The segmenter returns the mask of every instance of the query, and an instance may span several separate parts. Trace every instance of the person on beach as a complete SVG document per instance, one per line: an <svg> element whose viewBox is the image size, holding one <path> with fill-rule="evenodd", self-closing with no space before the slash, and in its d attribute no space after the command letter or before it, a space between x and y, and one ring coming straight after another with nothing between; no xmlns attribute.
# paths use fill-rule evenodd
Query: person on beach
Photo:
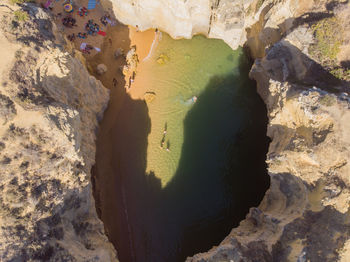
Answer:
<svg viewBox="0 0 350 262"><path fill-rule="evenodd" d="M68 40L72 42L75 41L76 37L74 33L72 34L71 34L67 36Z"/></svg>
<svg viewBox="0 0 350 262"><path fill-rule="evenodd" d="M100 18L100 22L105 26L109 25L108 24L107 18L108 19L107 15L105 15Z"/></svg>
<svg viewBox="0 0 350 262"><path fill-rule="evenodd" d="M168 139L167 144L166 151L169 152L170 152L170 142Z"/></svg>
<svg viewBox="0 0 350 262"><path fill-rule="evenodd" d="M82 52L85 54L90 54L90 51L94 49L94 47L88 44L87 44L83 50L82 48Z"/></svg>
<svg viewBox="0 0 350 262"><path fill-rule="evenodd" d="M167 122L165 122L163 134L164 136L167 132Z"/></svg>
<svg viewBox="0 0 350 262"><path fill-rule="evenodd" d="M79 32L77 35L78 37L82 39L86 39L87 38L87 34L85 33Z"/></svg>
<svg viewBox="0 0 350 262"><path fill-rule="evenodd" d="M163 135L160 145L160 147L162 150L165 142L165 135Z"/></svg>
<svg viewBox="0 0 350 262"><path fill-rule="evenodd" d="M113 86L116 87L117 87L117 85L118 83L116 78L113 78Z"/></svg>
<svg viewBox="0 0 350 262"><path fill-rule="evenodd" d="M69 15L69 16L66 17L62 19L62 24L67 27L70 28L74 27L72 26L77 26L76 23L76 19L75 19Z"/></svg>

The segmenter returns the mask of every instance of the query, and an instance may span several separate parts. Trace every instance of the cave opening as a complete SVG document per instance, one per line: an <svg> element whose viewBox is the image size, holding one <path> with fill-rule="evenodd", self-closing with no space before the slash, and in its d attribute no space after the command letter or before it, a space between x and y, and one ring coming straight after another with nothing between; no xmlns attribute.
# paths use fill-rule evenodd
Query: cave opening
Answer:
<svg viewBox="0 0 350 262"><path fill-rule="evenodd" d="M269 143L266 133L268 119L265 105L256 91L256 83L248 78L251 63L242 49L233 50L222 41L196 36L190 40L175 40L163 33L155 32L156 39L144 54L139 50L139 64L136 76L127 92L120 95L121 91L113 90L109 107L102 122L97 141L96 163L93 169L94 195L99 216L104 223L107 235L116 248L120 262L159 261L183 261L189 256L206 251L218 244L244 219L250 207L258 206L269 186L269 178L265 161Z"/></svg>

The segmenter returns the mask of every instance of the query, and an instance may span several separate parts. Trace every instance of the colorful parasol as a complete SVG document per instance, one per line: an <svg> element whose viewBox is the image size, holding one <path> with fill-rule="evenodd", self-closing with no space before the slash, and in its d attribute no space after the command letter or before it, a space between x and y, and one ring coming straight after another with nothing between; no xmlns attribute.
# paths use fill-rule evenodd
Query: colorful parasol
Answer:
<svg viewBox="0 0 350 262"><path fill-rule="evenodd" d="M72 5L68 3L69 4L66 4L63 6L65 11L68 13L70 13L74 10L73 9Z"/></svg>

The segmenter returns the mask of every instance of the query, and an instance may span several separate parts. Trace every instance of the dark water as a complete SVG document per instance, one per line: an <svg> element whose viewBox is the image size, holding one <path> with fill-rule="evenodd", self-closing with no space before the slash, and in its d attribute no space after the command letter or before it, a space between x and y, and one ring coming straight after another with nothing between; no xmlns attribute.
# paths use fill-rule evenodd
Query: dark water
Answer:
<svg viewBox="0 0 350 262"><path fill-rule="evenodd" d="M169 84L170 92L161 93L170 82L163 82L160 89L154 84L146 90L157 93L156 100L148 105L141 99L132 99L129 95L125 95L120 112L116 115L112 128L107 132L111 137L109 145L98 144L98 154L104 154L104 147L111 147L111 156L103 163L98 160L95 171L100 190L98 202L105 201L100 210L110 239L117 249L120 262L140 261L184 261L186 257L199 252L203 252L220 243L225 237L246 215L250 207L257 206L269 185L265 162L268 144L266 133L267 119L265 106L256 92L255 83L247 78L250 66L241 49L235 52L229 49L232 54L223 53L226 60L219 58L209 67L220 68L221 61L225 72L216 75L211 71L203 71L204 63L213 63L213 59L202 50L201 64L191 69L191 75L201 75L208 78L204 86L189 89L187 84L179 91ZM178 102L172 99L178 97L179 92L185 103L193 94L198 97L197 103L176 105L176 110L165 111L165 100L170 106ZM164 149L159 148L165 124L167 129ZM170 66L174 59L169 52L170 61L159 70L175 70ZM107 163L112 169L108 175L102 166ZM234 68L227 71L227 65L232 62ZM186 70L180 74L183 79L187 79ZM219 47L228 48L224 43L214 44ZM204 38L199 41L219 41ZM170 152L165 152L165 147L169 147Z"/></svg>

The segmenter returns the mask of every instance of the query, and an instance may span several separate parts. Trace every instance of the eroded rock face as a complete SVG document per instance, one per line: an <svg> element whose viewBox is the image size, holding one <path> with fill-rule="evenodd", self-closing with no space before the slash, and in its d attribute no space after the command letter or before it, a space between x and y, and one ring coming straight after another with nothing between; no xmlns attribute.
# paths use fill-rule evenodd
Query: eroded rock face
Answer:
<svg viewBox="0 0 350 262"><path fill-rule="evenodd" d="M196 255L187 261L349 261L350 223L348 216L350 197L350 137L348 133L350 126L349 82L342 81L330 73L320 61L315 61L309 53L309 46L317 41L309 25L302 23L293 26L282 39L268 48L264 57L256 61L249 75L257 81L259 93L266 103L269 118L268 135L272 140L267 157L268 169L271 180L271 185L259 207L251 209L245 220L241 222L239 227L232 230L229 236L218 246L205 253ZM341 12L335 14L336 19L341 19ZM346 11L347 6L341 6ZM340 20L341 24L347 23Z"/></svg>
<svg viewBox="0 0 350 262"><path fill-rule="evenodd" d="M181 0L170 1L164 0L128 0L120 1L112 0L114 11L116 16L121 22L137 27L141 30L145 30L151 28L157 28L168 33L174 38L190 38L195 34L203 34L211 38L218 38L223 40L234 49L244 44L249 41L253 49L258 49L263 52L265 46L270 43L276 42L283 32L293 24L287 18L296 17L319 4L319 2L298 0L227 0L189 0L185 1ZM261 53L255 52L260 55Z"/></svg>
<svg viewBox="0 0 350 262"><path fill-rule="evenodd" d="M6 52L0 63L1 79L0 102L0 163L1 169L0 192L0 261L116 261L116 252L104 234L103 226L96 214L91 191L90 170L95 158L95 136L98 123L108 102L109 94L102 84L89 74L80 61L64 51L62 47L65 43L59 35L54 36L55 26L48 15L39 8L30 5L23 8L31 14L26 22L16 22L10 9L17 7L2 5L0 9L1 24L0 31L0 49Z"/></svg>
<svg viewBox="0 0 350 262"><path fill-rule="evenodd" d="M269 174L271 178L271 186L259 207L252 208L244 221L217 247L188 259L192 261L349 261L350 251L348 210L350 199L349 162L350 126L349 100L347 94L349 83L335 78L326 70L324 62L309 54L309 44L316 42L311 27L312 23L332 15L334 10L342 25L346 25L348 3L339 7L341 1L270 0L242 1L235 0L165 1L125 0L114 2L115 12L122 22L137 26L142 30L152 27L166 31L174 37L190 37L196 33L223 39L233 48L245 43L256 60L250 75L258 82L258 91L267 105L269 117L268 134L272 139L268 155ZM99 81L89 75L80 61L61 49L65 43L60 35L55 34L55 26L41 9L29 6L30 20L25 23L12 22L12 15L8 7L0 6L1 28L0 48L5 51L0 62L1 75L0 114L0 162L2 173L0 184L0 252L2 261L116 261L116 253L104 234L102 224L97 218L91 193L90 170L94 161L96 128L108 101L108 94ZM342 61L349 60L346 43L340 54Z"/></svg>

